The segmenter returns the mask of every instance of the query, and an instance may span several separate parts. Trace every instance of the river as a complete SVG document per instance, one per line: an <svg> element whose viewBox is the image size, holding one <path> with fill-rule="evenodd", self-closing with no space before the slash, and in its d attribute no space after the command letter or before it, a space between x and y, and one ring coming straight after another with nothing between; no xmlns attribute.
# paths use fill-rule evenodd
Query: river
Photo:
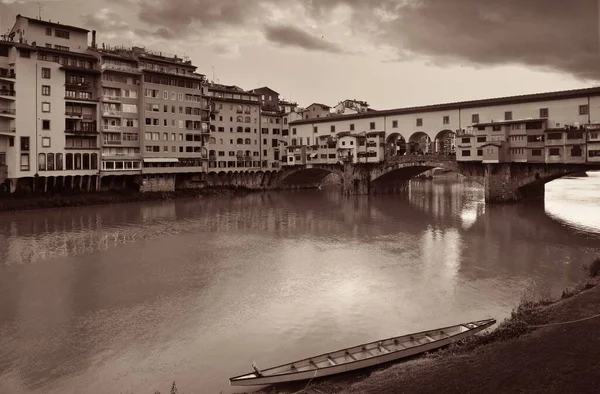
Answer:
<svg viewBox="0 0 600 394"><path fill-rule="evenodd" d="M600 173L590 173L590 177L561 179L546 185L546 202L503 206L485 206L482 187L462 180L415 180L405 195L341 197L335 189L256 194L241 197L211 198L32 211L0 214L0 393L78 393L103 394L167 392L175 380L180 393L242 393L228 386L228 378L249 371L254 360L262 368L367 341L488 317L504 320L521 299L560 295L562 290L585 276L581 266L600 253Z"/></svg>

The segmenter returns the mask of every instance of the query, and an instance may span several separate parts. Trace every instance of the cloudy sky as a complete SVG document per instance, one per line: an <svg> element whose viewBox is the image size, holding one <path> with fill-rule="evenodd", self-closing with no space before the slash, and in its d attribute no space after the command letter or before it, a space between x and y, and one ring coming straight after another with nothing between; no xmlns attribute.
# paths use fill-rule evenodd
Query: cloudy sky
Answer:
<svg viewBox="0 0 600 394"><path fill-rule="evenodd" d="M600 78L600 42L598 0L224 0L0 0L0 29L4 32L11 27L17 13L35 18L38 14L38 1L43 3L42 18L98 30L98 41L113 44L138 45L190 57L200 72L212 79L214 66L216 80L221 83L240 85L244 90L266 85L303 106L316 102L333 105L346 98L365 100L375 109L383 109L482 98L595 86Z"/></svg>

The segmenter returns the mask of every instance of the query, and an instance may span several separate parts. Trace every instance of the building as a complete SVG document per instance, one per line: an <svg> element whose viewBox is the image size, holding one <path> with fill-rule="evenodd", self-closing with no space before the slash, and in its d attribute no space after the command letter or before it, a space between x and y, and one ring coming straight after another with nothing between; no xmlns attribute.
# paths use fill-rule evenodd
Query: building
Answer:
<svg viewBox="0 0 600 394"><path fill-rule="evenodd" d="M261 135L259 134L260 108L259 94L245 91L237 86L229 86L211 83L208 87L208 96L210 100L211 117L208 172L257 170L261 168Z"/></svg>
<svg viewBox="0 0 600 394"><path fill-rule="evenodd" d="M303 112L303 119L309 119L324 118L329 116L330 114L331 107L324 104L317 103L313 103L307 107Z"/></svg>
<svg viewBox="0 0 600 394"><path fill-rule="evenodd" d="M344 115L362 113L375 110L370 109L368 103L364 101L361 101L353 99L347 99L343 101L340 101L337 105L330 109L330 113L333 115Z"/></svg>
<svg viewBox="0 0 600 394"><path fill-rule="evenodd" d="M291 146L294 156L289 152L287 164L294 165L311 162L317 158L337 161L354 160L360 153L361 136L367 136L366 146L373 147L365 153L371 161L380 161L391 155L422 154L455 154L458 161L476 161L486 163L517 162L550 163L575 163L600 162L600 87L488 99L359 113L347 115L333 115L329 117L297 120L291 123L292 137ZM315 137L319 141L329 141L314 147ZM332 147L335 143L337 156L333 159ZM354 140L354 148L349 143Z"/></svg>
<svg viewBox="0 0 600 394"><path fill-rule="evenodd" d="M6 165L4 186L13 193L16 189L33 190L58 190L66 187L74 189L96 189L98 182L99 160L98 125L99 113L98 91L100 76L97 58L87 53L89 30L18 15L10 33L0 40L0 130L0 160Z"/></svg>

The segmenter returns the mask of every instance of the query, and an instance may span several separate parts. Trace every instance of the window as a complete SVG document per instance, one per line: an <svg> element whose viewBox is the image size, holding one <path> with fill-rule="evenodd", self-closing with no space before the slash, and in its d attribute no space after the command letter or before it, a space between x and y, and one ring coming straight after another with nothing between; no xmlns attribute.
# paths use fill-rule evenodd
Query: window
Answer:
<svg viewBox="0 0 600 394"><path fill-rule="evenodd" d="M69 47L57 45L55 45L55 49L64 51L68 51L70 50Z"/></svg>
<svg viewBox="0 0 600 394"><path fill-rule="evenodd" d="M65 39L69 39L70 37L70 33L67 31L56 29L55 32L55 37L63 38Z"/></svg>
<svg viewBox="0 0 600 394"><path fill-rule="evenodd" d="M30 137L20 137L20 141L21 151L29 151L29 145Z"/></svg>
<svg viewBox="0 0 600 394"><path fill-rule="evenodd" d="M539 113L539 117L542 118L548 118L549 116L549 112L548 108L540 108Z"/></svg>
<svg viewBox="0 0 600 394"><path fill-rule="evenodd" d="M370 130L375 130L376 125L375 122L370 122Z"/></svg>
<svg viewBox="0 0 600 394"><path fill-rule="evenodd" d="M354 124L350 124L350 131L354 131L355 129L355 128Z"/></svg>
<svg viewBox="0 0 600 394"><path fill-rule="evenodd" d="M470 143L470 138L468 137L463 137L462 139L461 137L461 142L464 143Z"/></svg>
<svg viewBox="0 0 600 394"><path fill-rule="evenodd" d="M392 121L392 128L398 128L398 122L399 121L396 120Z"/></svg>
<svg viewBox="0 0 600 394"><path fill-rule="evenodd" d="M331 132L335 132L335 125L331 125L330 128Z"/></svg>
<svg viewBox="0 0 600 394"><path fill-rule="evenodd" d="M50 137L42 137L41 141L42 143L42 147L47 148L49 148L51 145L51 141Z"/></svg>
<svg viewBox="0 0 600 394"><path fill-rule="evenodd" d="M45 171L46 169L46 155L43 153L39 153L38 156L38 170L41 171Z"/></svg>
<svg viewBox="0 0 600 394"><path fill-rule="evenodd" d="M45 34L48 36L52 36L52 28L49 28L49 27L45 29Z"/></svg>
<svg viewBox="0 0 600 394"><path fill-rule="evenodd" d="M29 153L22 153L21 156L20 167L21 171L29 171Z"/></svg>
<svg viewBox="0 0 600 394"><path fill-rule="evenodd" d="M46 79L50 79L51 77L51 69L49 68L42 68L41 70L41 74L42 78Z"/></svg>
<svg viewBox="0 0 600 394"><path fill-rule="evenodd" d="M44 112L49 113L51 109L51 105L50 102L42 102L42 112Z"/></svg>
<svg viewBox="0 0 600 394"><path fill-rule="evenodd" d="M504 119L507 120L512 120L512 111L506 111L504 115Z"/></svg>
<svg viewBox="0 0 600 394"><path fill-rule="evenodd" d="M582 115L587 115L588 113L588 105L580 105L579 108L579 114Z"/></svg>
<svg viewBox="0 0 600 394"><path fill-rule="evenodd" d="M471 151L469 150L463 150L462 152L462 156L465 157L470 157L471 155Z"/></svg>
<svg viewBox="0 0 600 394"><path fill-rule="evenodd" d="M20 53L20 57L25 58L30 58L30 53L29 51L25 51L21 50Z"/></svg>
<svg viewBox="0 0 600 394"><path fill-rule="evenodd" d="M581 157L582 155L582 150L581 146L573 146L571 149L571 157Z"/></svg>
<svg viewBox="0 0 600 394"><path fill-rule="evenodd" d="M560 149L558 148L550 148L549 151L549 155L552 156L560 156Z"/></svg>
<svg viewBox="0 0 600 394"><path fill-rule="evenodd" d="M42 85L42 89L41 94L44 96L50 96L51 92L50 86L48 85Z"/></svg>
<svg viewBox="0 0 600 394"><path fill-rule="evenodd" d="M486 136L479 136L481 137L477 137L477 142L480 143L482 142L486 142Z"/></svg>
<svg viewBox="0 0 600 394"><path fill-rule="evenodd" d="M472 114L472 123L476 124L480 122L479 115L480 114Z"/></svg>
<svg viewBox="0 0 600 394"><path fill-rule="evenodd" d="M443 116L443 124L449 124L450 122L450 117L448 116Z"/></svg>
<svg viewBox="0 0 600 394"><path fill-rule="evenodd" d="M319 127L315 126L313 128L313 133L317 133L318 132L318 128Z"/></svg>
<svg viewBox="0 0 600 394"><path fill-rule="evenodd" d="M416 121L416 126L419 127L423 126L423 122L422 118L417 118Z"/></svg>
<svg viewBox="0 0 600 394"><path fill-rule="evenodd" d="M483 149L478 149L477 152L477 156L483 156Z"/></svg>

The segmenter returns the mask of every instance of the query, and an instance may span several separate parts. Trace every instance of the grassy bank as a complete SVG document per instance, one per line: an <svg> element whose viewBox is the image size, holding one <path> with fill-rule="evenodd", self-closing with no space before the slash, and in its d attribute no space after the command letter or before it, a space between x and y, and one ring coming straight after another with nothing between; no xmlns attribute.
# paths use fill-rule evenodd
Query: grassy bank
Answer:
<svg viewBox="0 0 600 394"><path fill-rule="evenodd" d="M600 392L600 368L597 363L597 355L600 350L600 318L586 319L600 313L600 257L587 267L589 277L575 286L565 289L559 299L523 300L509 317L500 323L495 329L453 344L447 348L410 361L328 378L284 386L267 387L257 392L263 394L317 393L322 394L345 393L407 393L494 392L585 393Z"/></svg>
<svg viewBox="0 0 600 394"><path fill-rule="evenodd" d="M76 193L49 194L39 195L13 195L0 197L0 211L16 211L38 209L82 206L101 205L132 202L167 200L186 198L192 198L213 196L236 195L242 195L257 191L241 187L213 187L211 188L192 190L180 190L173 192L153 192L143 193L133 190L112 191L106 192Z"/></svg>

